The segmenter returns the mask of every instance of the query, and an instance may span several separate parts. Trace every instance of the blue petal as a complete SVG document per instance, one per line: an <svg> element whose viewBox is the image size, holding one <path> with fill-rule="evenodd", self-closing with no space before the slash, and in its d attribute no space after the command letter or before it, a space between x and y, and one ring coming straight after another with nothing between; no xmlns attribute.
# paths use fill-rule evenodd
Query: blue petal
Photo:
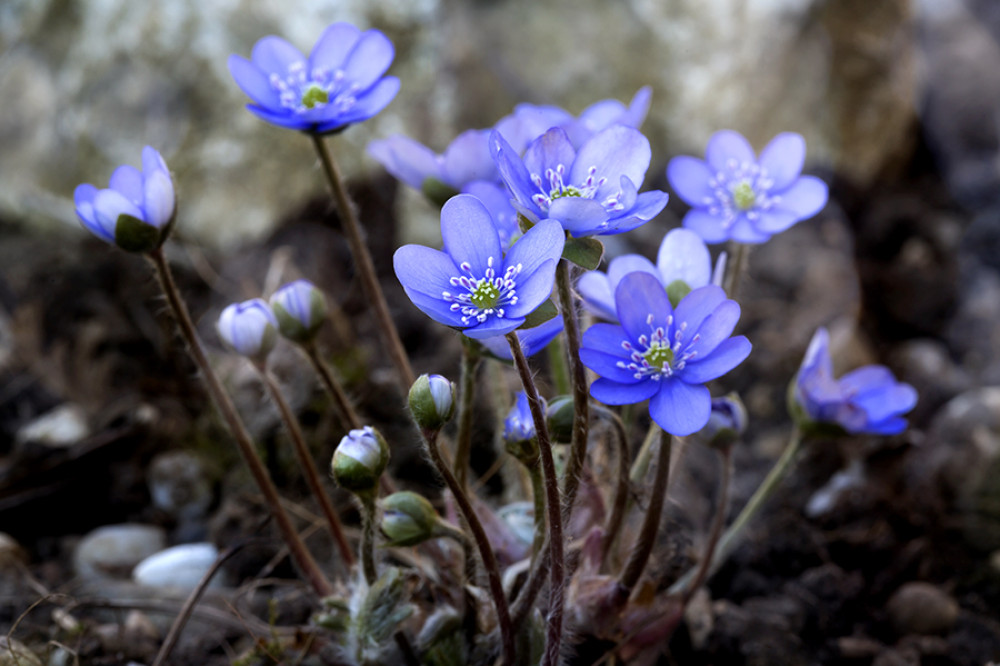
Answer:
<svg viewBox="0 0 1000 666"><path fill-rule="evenodd" d="M769 236L786 230L792 226L801 219L798 215L789 211L774 208L767 211L759 211L759 217L751 223L753 231L752 238L756 238L757 233Z"/></svg>
<svg viewBox="0 0 1000 666"><path fill-rule="evenodd" d="M634 371L619 367L618 363L629 363L623 357L605 353L596 349L586 347L580 349L580 359L585 366L600 376L614 382L625 384L632 384L641 381L634 376Z"/></svg>
<svg viewBox="0 0 1000 666"><path fill-rule="evenodd" d="M505 335L515 330L525 322L525 318L511 318L507 317L501 318L492 316L484 322L475 326L466 329L462 332L467 336L474 339L483 339L496 336Z"/></svg>
<svg viewBox="0 0 1000 666"><path fill-rule="evenodd" d="M290 65L297 63L304 63L305 59L300 51L284 39L272 35L260 39L252 49L251 58L252 63L266 74L276 73L282 78L287 77Z"/></svg>
<svg viewBox="0 0 1000 666"><path fill-rule="evenodd" d="M729 237L729 232L724 225L721 217L710 214L706 209L692 208L685 216L683 220L683 227L695 232L707 243L718 243L725 242Z"/></svg>
<svg viewBox="0 0 1000 666"><path fill-rule="evenodd" d="M373 29L363 32L343 63L343 69L346 81L350 81L357 85L360 90L365 90L372 86L385 72L391 64L394 57L394 48L392 43L382 32Z"/></svg>
<svg viewBox="0 0 1000 666"><path fill-rule="evenodd" d="M465 184L461 189L462 192L477 197L489 211L497 229L501 244L505 251L509 251L512 245L522 234L518 222L518 213L512 205L509 192L506 187L494 181L473 181Z"/></svg>
<svg viewBox="0 0 1000 666"><path fill-rule="evenodd" d="M144 201L143 184L143 176L138 170L129 165L122 165L115 169L110 179L109 184L110 188L119 192L135 205L141 207Z"/></svg>
<svg viewBox="0 0 1000 666"><path fill-rule="evenodd" d="M650 416L665 431L676 436L685 436L701 430L707 423L711 412L711 398L709 390L704 385L693 385L674 379L662 381L661 389L652 398L649 405Z"/></svg>
<svg viewBox="0 0 1000 666"><path fill-rule="evenodd" d="M697 340L692 342L688 349L696 354L696 360L705 358L712 354L718 345L731 335L740 316L740 307L735 301L726 300L713 310L709 316L705 319L697 330Z"/></svg>
<svg viewBox="0 0 1000 666"><path fill-rule="evenodd" d="M463 274L448 255L442 252L418 245L405 245L396 250L393 256L394 271L404 288L431 296L443 301L443 292L459 293L462 288L451 285L450 279Z"/></svg>
<svg viewBox="0 0 1000 666"><path fill-rule="evenodd" d="M361 32L356 26L345 22L338 22L327 27L321 35L313 48L309 58L309 70L321 69L334 70L342 67L348 55L358 42Z"/></svg>
<svg viewBox="0 0 1000 666"><path fill-rule="evenodd" d="M598 133L584 144L577 155L570 176L571 182L578 184L583 182L588 176L589 169L596 166L596 177L605 177L608 181L595 193L595 199L601 200L615 193L620 186L620 177L625 176L633 183L642 184L651 159L651 152L649 141L636 129L616 124Z"/></svg>
<svg viewBox="0 0 1000 666"><path fill-rule="evenodd" d="M173 185L168 174L161 171L155 171L151 174L146 176L143 184L145 221L158 228L163 228L173 217L175 209L175 195Z"/></svg>
<svg viewBox="0 0 1000 666"><path fill-rule="evenodd" d="M828 188L825 182L812 176L803 176L788 188L778 193L780 200L774 205L780 210L786 210L793 213L800 219L806 219L816 214L826 205L828 198Z"/></svg>
<svg viewBox="0 0 1000 666"><path fill-rule="evenodd" d="M736 219L729 231L730 239L739 243L754 244L764 243L770 239L770 234L757 229L742 213Z"/></svg>
<svg viewBox="0 0 1000 666"><path fill-rule="evenodd" d="M394 135L385 139L369 142L366 151L397 179L419 190L427 178L431 177L451 185L444 178L441 167L441 160L433 151L422 144L408 137L400 135Z"/></svg>
<svg viewBox="0 0 1000 666"><path fill-rule="evenodd" d="M582 299L583 305L598 317L612 321L616 321L617 317L612 289L607 275L598 271L587 271L581 275L576 284L576 290Z"/></svg>
<svg viewBox="0 0 1000 666"><path fill-rule="evenodd" d="M625 276L616 288L615 295L618 319L631 340L636 342L640 336L649 336L652 331L652 327L664 325L673 312L670 302L665 290L657 277L644 272L636 272Z"/></svg>
<svg viewBox="0 0 1000 666"><path fill-rule="evenodd" d="M527 277L517 280L516 288L518 299L517 303L507 308L507 315L513 317L524 317L531 313L548 298L550 297L555 279L556 260L552 259L544 263L535 271Z"/></svg>
<svg viewBox="0 0 1000 666"><path fill-rule="evenodd" d="M651 190L639 194L634 204L628 212L631 215L647 221L659 214L667 204L669 200L669 195L665 192L657 190Z"/></svg>
<svg viewBox="0 0 1000 666"><path fill-rule="evenodd" d="M331 130L339 126L363 121L375 116L381 111L394 99L400 87L400 82L398 78L393 76L383 78L360 97L355 105L351 109L327 122L320 123L318 131L323 132ZM317 110L329 112L334 107L328 106Z"/></svg>
<svg viewBox="0 0 1000 666"><path fill-rule="evenodd" d="M696 207L709 205L715 201L714 191L709 182L714 178L714 174L703 160L688 156L678 156L669 161L666 173L670 185L681 199L690 206Z"/></svg>
<svg viewBox="0 0 1000 666"><path fill-rule="evenodd" d="M447 201L441 209L441 231L444 242L444 249L461 269L461 263L467 263L471 268L471 275L477 279L483 278L486 272L490 268L502 275L504 263L499 238L490 213L480 200L470 195L459 194Z"/></svg>
<svg viewBox="0 0 1000 666"><path fill-rule="evenodd" d="M253 104L249 104L245 108L262 119L272 124L282 127L299 130L311 130L315 128L316 123L304 119L285 109L273 111Z"/></svg>
<svg viewBox="0 0 1000 666"><path fill-rule="evenodd" d="M548 169L556 169L561 165L565 171L563 177L565 184L577 183L571 179L571 168L576 157L576 152L562 128L552 128L531 142L525 151L523 157L523 163L529 174L535 174L543 179L542 191L548 193L549 189L548 177L546 173Z"/></svg>
<svg viewBox="0 0 1000 666"><path fill-rule="evenodd" d="M864 431L866 433L882 435L893 435L898 434L906 430L908 424L907 420L901 417L895 416L882 421L868 424Z"/></svg>
<svg viewBox="0 0 1000 666"><path fill-rule="evenodd" d="M96 221L101 228L108 230L113 238L119 216L125 214L144 221L143 212L116 190L104 189L98 191L93 200Z"/></svg>
<svg viewBox="0 0 1000 666"><path fill-rule="evenodd" d="M608 266L607 277L612 293L624 277L630 273L637 272L644 272L654 276L659 280L661 279L660 273L657 269L646 257L635 254L630 254L626 255L622 255L611 260Z"/></svg>
<svg viewBox="0 0 1000 666"><path fill-rule="evenodd" d="M706 160L713 170L723 172L729 169L730 161L734 161L738 164L747 163L751 164L755 163L755 154L748 141L740 134L731 130L721 130L712 135L706 147Z"/></svg>
<svg viewBox="0 0 1000 666"><path fill-rule="evenodd" d="M515 107L514 113L503 118L494 127L513 148L517 155L521 155L531 142L551 128L556 127L562 127L574 121L573 116L561 108L550 106L542 106L527 104L520 104Z"/></svg>
<svg viewBox="0 0 1000 666"><path fill-rule="evenodd" d="M611 354L617 354L624 358L628 358L629 354L621 345L628 340L625 330L620 326L611 324L600 323L590 326L584 333L582 339L581 346L598 350Z"/></svg>
<svg viewBox="0 0 1000 666"><path fill-rule="evenodd" d="M405 292L413 304L433 320L448 326L462 328L468 325L462 321L462 315L460 311L452 310L450 303L438 297L403 287Z"/></svg>
<svg viewBox="0 0 1000 666"><path fill-rule="evenodd" d="M881 421L892 416L908 412L915 406L917 399L917 394L914 388L906 383L892 383L892 384L875 387L854 397L853 402L863 407L868 414L869 419L874 422Z"/></svg>
<svg viewBox="0 0 1000 666"><path fill-rule="evenodd" d="M536 215L541 212L532 200L532 196L538 191L531 180L530 175L517 153L498 131L494 131L490 136L491 153L505 183L513 195L521 205L529 209Z"/></svg>
<svg viewBox="0 0 1000 666"><path fill-rule="evenodd" d="M557 220L543 220L530 229L513 244L504 261L504 267L521 264L520 277L523 278L534 273L551 261L556 261L561 257L565 241L565 235Z"/></svg>
<svg viewBox="0 0 1000 666"><path fill-rule="evenodd" d="M523 353L527 358L544 349L563 329L562 317L556 317L545 322L539 326L528 329L520 328L515 331ZM480 340L481 344L485 347L494 355L510 362L513 358L508 341L502 337L493 337Z"/></svg>
<svg viewBox="0 0 1000 666"><path fill-rule="evenodd" d="M601 204L594 200L574 197L563 197L552 202L548 214L551 218L559 221L564 229L568 231L575 237L590 235L600 230L602 225L608 218L607 212Z"/></svg>
<svg viewBox="0 0 1000 666"><path fill-rule="evenodd" d="M648 399L655 395L660 387L660 383L653 380L640 381L628 384L615 382L604 378L599 378L592 383L590 389L590 395L595 399L607 405L622 405L638 403Z"/></svg>
<svg viewBox="0 0 1000 666"><path fill-rule="evenodd" d="M268 76L257 66L242 56L232 54L227 61L229 70L234 80L241 89L258 105L269 108L280 108L280 99L277 91L271 86Z"/></svg>
<svg viewBox="0 0 1000 666"><path fill-rule="evenodd" d="M681 339L682 347L686 347L691 338L700 331L703 323L711 314L727 300L723 289L714 285L708 285L693 290L681 300L674 312L674 321L671 333L683 324L687 324ZM738 318L739 309L737 305L736 313ZM730 328L725 337L731 332L732 326Z"/></svg>
<svg viewBox="0 0 1000 666"><path fill-rule="evenodd" d="M84 227L104 241L114 245L114 226L107 228L101 225L94 209L94 200L99 191L96 187L90 184L81 184L74 190L74 201L77 214Z"/></svg>
<svg viewBox="0 0 1000 666"><path fill-rule="evenodd" d="M696 362L689 362L681 372L680 377L684 382L694 384L701 384L715 379L727 373L745 360L753 347L745 336L737 336L724 341L716 347L709 357Z"/></svg>
<svg viewBox="0 0 1000 666"><path fill-rule="evenodd" d="M777 191L785 188L792 184L800 174L804 163L806 146L803 137L796 133L787 132L776 135L762 151L759 160L759 166L767 171L767 177L774 181L772 190Z"/></svg>
<svg viewBox="0 0 1000 666"><path fill-rule="evenodd" d="M703 240L695 232L682 228L672 230L666 234L660 246L657 257L656 267L663 283L667 285L676 280L682 280L693 289L710 284L712 270L710 253Z"/></svg>
<svg viewBox="0 0 1000 666"><path fill-rule="evenodd" d="M493 160L489 148L489 130L467 130L454 139L447 148L444 154L444 170L447 175L447 183L456 189L460 189L469 182L481 180L490 181L497 180L499 175L496 165Z"/></svg>

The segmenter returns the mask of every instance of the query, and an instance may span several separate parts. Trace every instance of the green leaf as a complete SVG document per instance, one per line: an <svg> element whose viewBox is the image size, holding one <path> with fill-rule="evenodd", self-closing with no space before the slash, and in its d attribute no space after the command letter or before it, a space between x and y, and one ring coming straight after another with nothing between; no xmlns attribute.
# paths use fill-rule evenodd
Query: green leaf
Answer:
<svg viewBox="0 0 1000 666"><path fill-rule="evenodd" d="M559 312L552 300L548 299L526 317L526 321L520 326L518 330L523 329L527 329L536 327L557 316Z"/></svg>
<svg viewBox="0 0 1000 666"><path fill-rule="evenodd" d="M595 238L591 237L586 237L582 238L568 238L565 243L562 257L567 260L587 270L594 270L600 265L604 251L603 243Z"/></svg>

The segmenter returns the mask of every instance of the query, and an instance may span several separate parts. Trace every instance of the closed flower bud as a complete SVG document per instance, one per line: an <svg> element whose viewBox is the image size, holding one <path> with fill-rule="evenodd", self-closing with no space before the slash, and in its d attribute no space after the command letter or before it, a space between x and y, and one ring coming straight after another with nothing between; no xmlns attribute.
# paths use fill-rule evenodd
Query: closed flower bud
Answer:
<svg viewBox="0 0 1000 666"><path fill-rule="evenodd" d="M408 491L400 491L392 494L381 500L382 511L381 530L389 541L388 546L413 546L440 535L438 528L439 516L429 501L419 494Z"/></svg>
<svg viewBox="0 0 1000 666"><path fill-rule="evenodd" d="M448 422L454 414L454 384L442 376L434 374L423 374L415 381L410 390L408 396L409 405L415 421L422 428L430 430L438 430Z"/></svg>
<svg viewBox="0 0 1000 666"><path fill-rule="evenodd" d="M217 326L218 333L225 344L238 353L256 360L263 360L274 346L277 338L277 320L267 303L259 298L238 303L234 303L225 308L220 316Z"/></svg>
<svg viewBox="0 0 1000 666"><path fill-rule="evenodd" d="M376 488L380 477L388 463L389 457L389 448L381 434L369 425L359 429L353 429L342 439L333 455L331 463L331 471L338 485L354 493L372 492Z"/></svg>
<svg viewBox="0 0 1000 666"><path fill-rule="evenodd" d="M745 407L736 393L731 393L723 397L713 399L711 403L711 411L708 423L699 435L708 445L718 448L725 448L737 442L746 430L748 417Z"/></svg>
<svg viewBox="0 0 1000 666"><path fill-rule="evenodd" d="M327 317L327 306L322 292L307 280L297 280L281 287L270 297L270 303L278 322L278 329L283 336L297 343L305 343L312 340Z"/></svg>
<svg viewBox="0 0 1000 666"><path fill-rule="evenodd" d="M572 396L558 396L548 403L546 417L549 433L553 441L560 442L569 442L572 438L572 433L575 415L574 402Z"/></svg>

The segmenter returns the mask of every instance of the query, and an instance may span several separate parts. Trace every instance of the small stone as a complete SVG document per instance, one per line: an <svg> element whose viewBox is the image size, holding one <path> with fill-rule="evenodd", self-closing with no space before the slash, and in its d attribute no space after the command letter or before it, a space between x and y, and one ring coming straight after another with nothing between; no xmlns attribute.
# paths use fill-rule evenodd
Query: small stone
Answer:
<svg viewBox="0 0 1000 666"><path fill-rule="evenodd" d="M154 506L168 514L180 522L199 520L205 516L213 500L212 480L201 460L195 455L185 451L170 451L155 456L150 464L147 476L147 480L150 496Z"/></svg>
<svg viewBox="0 0 1000 666"><path fill-rule="evenodd" d="M214 564L218 556L218 551L214 545L209 543L196 543L175 546L156 553L144 559L134 568L132 576L135 581L143 585L155 587L168 587L186 590L194 589L202 578ZM211 580L209 587L216 588L223 586L222 577L217 573Z"/></svg>
<svg viewBox="0 0 1000 666"><path fill-rule="evenodd" d="M164 549L167 545L165 531L160 527L137 524L120 524L99 527L84 537L77 546L74 556L74 567L77 575L86 580L101 579L127 579L137 564L147 557Z"/></svg>
<svg viewBox="0 0 1000 666"><path fill-rule="evenodd" d="M891 622L899 635L918 634L928 635L945 633L953 627L958 618L960 608L954 598L933 584L917 581L904 584L890 598L886 607Z"/></svg>
<svg viewBox="0 0 1000 666"><path fill-rule="evenodd" d="M65 448L73 445L89 436L91 431L87 423L86 416L82 408L73 404L63 404L34 419L19 429L15 437L18 444L36 443L55 448Z"/></svg>

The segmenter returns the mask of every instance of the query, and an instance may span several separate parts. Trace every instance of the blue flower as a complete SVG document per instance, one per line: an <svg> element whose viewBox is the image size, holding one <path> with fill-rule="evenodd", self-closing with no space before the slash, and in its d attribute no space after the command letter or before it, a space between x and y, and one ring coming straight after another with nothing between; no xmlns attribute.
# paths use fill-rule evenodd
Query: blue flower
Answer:
<svg viewBox="0 0 1000 666"><path fill-rule="evenodd" d="M238 354L258 360L264 359L274 346L277 338L278 321L267 303L258 297L244 302L231 304L224 309L218 320L217 329L221 339Z"/></svg>
<svg viewBox="0 0 1000 666"><path fill-rule="evenodd" d="M96 236L109 243L134 251L147 251L161 244L175 215L176 203L173 184L167 167L159 153L147 145L142 152L142 172L128 164L118 167L112 174L108 189L99 189L90 184L81 184L75 189L74 198L76 212L83 225Z"/></svg>
<svg viewBox="0 0 1000 666"><path fill-rule="evenodd" d="M508 443L528 441L536 437L536 429L526 393L522 390L518 395L515 403L504 420L503 440ZM547 409L544 399L541 398L543 414Z"/></svg>
<svg viewBox="0 0 1000 666"><path fill-rule="evenodd" d="M751 351L750 342L743 336L730 337L740 315L739 305L726 297L721 287L710 285L693 290L674 309L658 278L645 272L635 272L624 277L618 285L615 296L619 325L595 324L584 333L580 355L582 362L600 376L591 386L590 393L596 399L608 405L632 404L649 399L649 412L654 421L667 432L680 436L697 432L709 421L712 397L704 383L722 376L743 361Z"/></svg>
<svg viewBox="0 0 1000 666"><path fill-rule="evenodd" d="M713 273L710 254L705 244L697 234L685 229L674 229L667 233L661 242L655 267L646 257L635 254L623 255L611 260L606 274L597 270L583 273L577 283L577 290L583 301L584 306L598 316L610 321L617 321L614 293L623 276L636 271L646 272L658 278L664 289L677 291L683 295L688 291L710 284L721 285L724 253L719 260Z"/></svg>
<svg viewBox="0 0 1000 666"><path fill-rule="evenodd" d="M793 398L809 420L818 423L837 424L850 434L896 434L906 429L907 421L901 417L915 406L918 394L910 384L898 382L888 368L878 365L868 365L849 372L838 380L833 377L829 345L829 335L825 328L819 328L813 336L795 381Z"/></svg>
<svg viewBox="0 0 1000 666"><path fill-rule="evenodd" d="M382 110L396 96L400 83L397 77L383 77L394 57L394 46L383 33L377 30L361 31L349 23L336 23L325 28L307 60L300 51L282 38L270 35L258 41L253 48L250 60L234 54L228 60L229 69L237 84L254 102L246 107L262 119L279 126L319 133L329 133L372 117Z"/></svg>
<svg viewBox="0 0 1000 666"><path fill-rule="evenodd" d="M417 245L405 245L394 254L394 267L397 277L414 305L436 321L460 329L470 338L481 339L509 333L523 324L527 316L550 296L555 277L555 265L562 252L565 236L557 221L549 221L538 224L522 236L507 253L503 252L499 235L489 211L480 200L470 195L460 194L449 200L441 210L441 228L444 245L444 252Z"/></svg>
<svg viewBox="0 0 1000 666"><path fill-rule="evenodd" d="M556 219L575 237L623 233L642 225L660 212L667 203L667 194L657 190L638 194L651 158L649 142L639 131L623 125L614 125L594 135L577 152L564 130L557 128L550 129L529 145L522 159L500 133L495 131L490 138L493 155L504 181L514 197L514 204L518 211L534 222L544 219Z"/></svg>
<svg viewBox="0 0 1000 666"><path fill-rule="evenodd" d="M780 133L764 148L758 160L747 140L735 131L723 130L714 134L708 142L705 161L687 156L674 157L668 164L667 177L678 196L692 207L683 220L683 225L699 234L708 243L718 243L729 240L745 243L763 243L773 235L789 228L797 222L814 216L825 206L828 196L827 185L816 177L800 176L805 156L805 141L801 135L793 133Z"/></svg>
<svg viewBox="0 0 1000 666"><path fill-rule="evenodd" d="M521 346L522 352L526 357L530 357L544 349L564 328L562 316L557 316L535 327L518 329L515 333ZM479 340L482 345L494 356L507 361L512 361L513 357L510 347L506 339L500 336Z"/></svg>

